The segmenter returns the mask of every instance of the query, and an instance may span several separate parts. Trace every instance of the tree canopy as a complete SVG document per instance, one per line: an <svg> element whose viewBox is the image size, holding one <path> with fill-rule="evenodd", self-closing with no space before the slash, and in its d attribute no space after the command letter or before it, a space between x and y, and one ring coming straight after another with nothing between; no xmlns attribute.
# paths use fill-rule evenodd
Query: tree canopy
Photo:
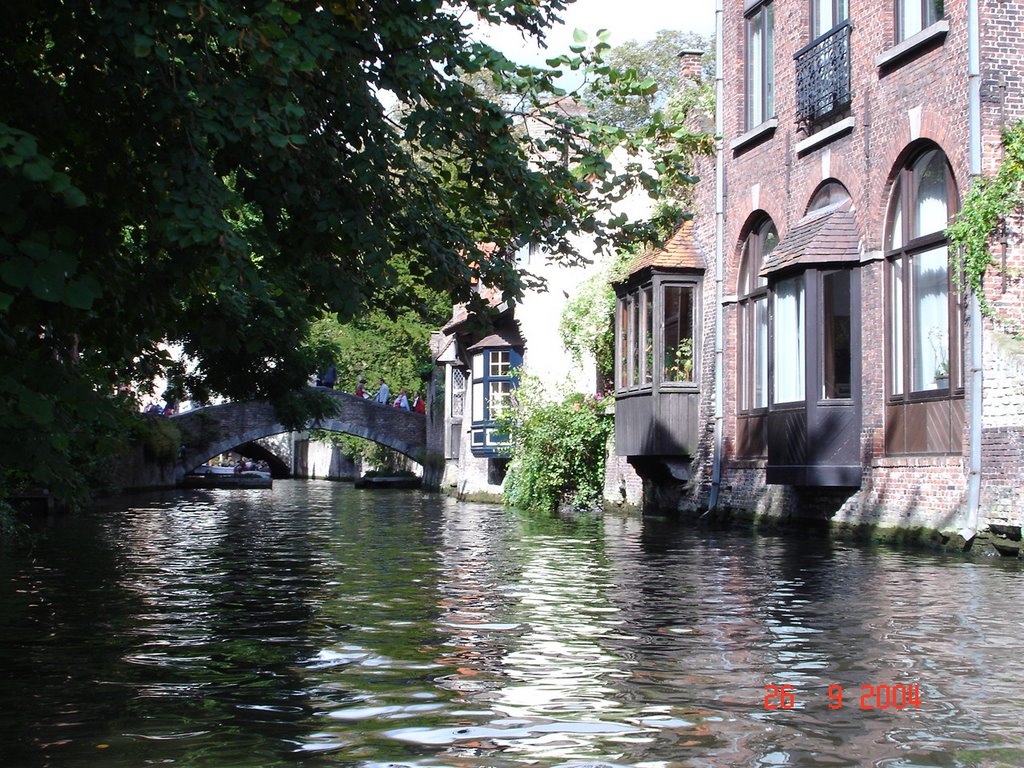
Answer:
<svg viewBox="0 0 1024 768"><path fill-rule="evenodd" d="M604 57L607 64L620 70L635 72L639 79L655 86L641 93L622 93L602 94L600 86L590 88L596 98L592 115L597 119L625 129L637 129L650 121L655 110L673 106L669 100L681 90L681 71L679 55L684 51L703 51L703 71L706 90L710 91L713 60L713 45L709 39L695 32L662 29L649 41L629 40L610 49ZM684 111L690 105L679 105Z"/></svg>
<svg viewBox="0 0 1024 768"><path fill-rule="evenodd" d="M555 82L560 68L593 70L609 81L603 34L593 48L579 44L544 68L519 67L469 34L471 13L488 23L510 24L539 39L565 1L442 0L167 0L135 4L117 0L9 0L0 32L0 427L9 436L0 450L0 490L28 483L47 485L66 495L82 487L82 462L104 455L122 432L128 387L150 380L167 362L163 344L176 343L198 364L186 384L198 398L210 393L287 403L320 362L308 330L327 313L345 322L371 308L414 307L420 300L409 284L468 300L471 277L505 289L513 300L521 286L509 252L527 238L568 260L587 256L573 251L572 232L593 232L599 246L642 232L604 214L606 204L637 184L657 195L658 184L687 172L675 159L701 138L663 122L633 134L581 116L544 109L562 95ZM634 164L614 168L607 157L614 146L653 153L659 174ZM461 79L484 71L512 100L499 104ZM650 87L633 73L612 77L612 88L641 93ZM514 131L516 116L541 117L548 129L535 135ZM483 240L500 244L490 255L475 248ZM398 263L408 265L408 280L397 280ZM401 104L400 117L383 106L388 100Z"/></svg>

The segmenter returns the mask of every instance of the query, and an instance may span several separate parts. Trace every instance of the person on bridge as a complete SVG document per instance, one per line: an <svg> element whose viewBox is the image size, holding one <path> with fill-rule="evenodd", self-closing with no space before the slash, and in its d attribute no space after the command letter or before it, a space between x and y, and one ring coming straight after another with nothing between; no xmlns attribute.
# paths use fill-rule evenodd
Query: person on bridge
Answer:
<svg viewBox="0 0 1024 768"><path fill-rule="evenodd" d="M406 410L410 409L409 403L407 395L407 390L403 388L400 393L396 398L394 402L394 407L401 408Z"/></svg>
<svg viewBox="0 0 1024 768"><path fill-rule="evenodd" d="M358 382L354 392L354 396L361 398L369 398L369 393L366 391L363 380L360 379Z"/></svg>
<svg viewBox="0 0 1024 768"><path fill-rule="evenodd" d="M383 379L382 377L379 381L379 388L374 398L374 402L385 405L389 404L390 396L390 389Z"/></svg>
<svg viewBox="0 0 1024 768"><path fill-rule="evenodd" d="M414 392L412 401L410 405L411 410L417 413L424 414L426 410L425 405L425 400L419 396L418 391Z"/></svg>
<svg viewBox="0 0 1024 768"><path fill-rule="evenodd" d="M337 370L335 364L331 363L327 368L322 377L323 386L332 389L334 389L337 382Z"/></svg>

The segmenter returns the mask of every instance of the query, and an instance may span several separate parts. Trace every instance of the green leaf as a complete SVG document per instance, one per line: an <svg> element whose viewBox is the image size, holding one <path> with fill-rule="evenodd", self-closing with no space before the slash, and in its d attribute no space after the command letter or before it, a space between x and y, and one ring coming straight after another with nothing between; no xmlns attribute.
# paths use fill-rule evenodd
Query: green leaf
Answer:
<svg viewBox="0 0 1024 768"><path fill-rule="evenodd" d="M41 395L29 390L23 390L20 394L18 400L18 408L21 413L32 420L36 425L43 426L53 422L54 414L53 402Z"/></svg>
<svg viewBox="0 0 1024 768"><path fill-rule="evenodd" d="M90 275L86 275L70 282L65 288L64 302L73 308L85 310L91 309L93 304L102 294L102 288L96 279Z"/></svg>
<svg viewBox="0 0 1024 768"><path fill-rule="evenodd" d="M34 262L30 259L24 256L16 256L5 261L0 267L0 277L9 285L17 289L21 289L27 286L31 278L34 271Z"/></svg>
<svg viewBox="0 0 1024 768"><path fill-rule="evenodd" d="M22 171L26 177L32 181L41 182L49 180L53 175L53 168L51 163L44 158L39 158L34 161L27 163L23 166Z"/></svg>
<svg viewBox="0 0 1024 768"><path fill-rule="evenodd" d="M138 58L142 58L146 57L151 53L154 42L152 38L144 34L136 33L134 36L134 55Z"/></svg>
<svg viewBox="0 0 1024 768"><path fill-rule="evenodd" d="M573 41L576 43L585 43L588 38L588 33L582 29L576 28L573 33Z"/></svg>

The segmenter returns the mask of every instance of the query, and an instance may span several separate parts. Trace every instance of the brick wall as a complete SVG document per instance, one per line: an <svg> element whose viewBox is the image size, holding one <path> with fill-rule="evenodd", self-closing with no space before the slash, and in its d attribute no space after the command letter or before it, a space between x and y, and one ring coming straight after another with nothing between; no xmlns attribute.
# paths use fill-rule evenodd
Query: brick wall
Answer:
<svg viewBox="0 0 1024 768"><path fill-rule="evenodd" d="M969 188L967 35L966 0L952 0L945 5L949 32L926 48L880 70L877 58L894 47L892 0L874 0L850 5L854 129L820 146L796 151L806 137L795 128L795 52L809 42L809 4L803 0L775 0L775 79L777 127L759 140L734 148L735 140L748 132L744 121L744 24L742 0L727 0L723 36L725 179L723 377L723 462L720 503L724 506L772 514L824 512L836 520L884 525L954 527L965 509L968 433L963 434L962 452L949 456L885 456L885 293L882 252L887 210L894 175L917 143L926 139L938 145L949 159L961 198ZM767 213L783 237L803 215L816 188L826 179L838 179L851 193L861 240L862 421L861 444L863 479L861 489L826 494L827 498L764 482L764 463L736 458L736 294L743 240L753 220ZM986 320L982 521L1021 524L1023 504L1017 488L1024 487L1024 385L1021 352L996 331L998 324ZM1024 3L981 0L984 167L990 171L997 166L1000 126L1024 116ZM715 224L714 166L710 161L700 167L695 233L708 264L704 302L705 337L702 382L713 382ZM706 494L710 481L714 420L714 387L702 386L706 441L695 462L695 482L689 491L692 500ZM990 301L1015 321L1024 319L1024 296L1018 283L991 275L987 285ZM1024 248L1012 237L1005 257L1009 267L1024 268Z"/></svg>

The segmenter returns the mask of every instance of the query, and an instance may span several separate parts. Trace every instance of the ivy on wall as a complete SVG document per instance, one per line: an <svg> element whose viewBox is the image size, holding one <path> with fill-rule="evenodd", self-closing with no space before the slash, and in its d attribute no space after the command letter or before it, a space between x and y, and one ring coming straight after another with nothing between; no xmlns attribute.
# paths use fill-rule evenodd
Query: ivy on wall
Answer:
<svg viewBox="0 0 1024 768"><path fill-rule="evenodd" d="M1019 215L1024 207L1024 120L1004 129L1003 136L1004 158L996 174L976 179L967 194L964 203L947 232L951 247L951 254L957 254L962 272L958 273L965 287L970 289L978 299L982 312L991 318L996 315L984 292L984 278L990 268L1002 269L991 253L992 240L1014 215ZM1005 329L1020 338L1024 329L1007 317L998 317Z"/></svg>

